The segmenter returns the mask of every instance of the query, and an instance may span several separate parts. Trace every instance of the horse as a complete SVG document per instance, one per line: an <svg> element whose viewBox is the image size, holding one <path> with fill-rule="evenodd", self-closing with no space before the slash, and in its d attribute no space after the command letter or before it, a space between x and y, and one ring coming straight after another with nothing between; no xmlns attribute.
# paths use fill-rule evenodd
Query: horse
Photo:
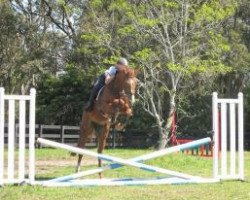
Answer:
<svg viewBox="0 0 250 200"><path fill-rule="evenodd" d="M111 125L115 127L115 125L119 126L120 125L117 121L118 116L125 116L127 119L133 115L132 105L135 100L135 95L137 82L137 78L138 70L126 66L116 65L117 72L113 80L102 88L100 93L94 103L93 108L89 111L85 110L83 113L80 128L80 137L78 143L78 148L84 148L88 138L95 132L97 136L98 140L98 153L102 153L105 147L107 138L110 130ZM76 168L76 172L79 172L81 162L83 155L78 155L78 159ZM98 166L101 168L102 162L99 158L98 162ZM103 176L99 173L100 178Z"/></svg>

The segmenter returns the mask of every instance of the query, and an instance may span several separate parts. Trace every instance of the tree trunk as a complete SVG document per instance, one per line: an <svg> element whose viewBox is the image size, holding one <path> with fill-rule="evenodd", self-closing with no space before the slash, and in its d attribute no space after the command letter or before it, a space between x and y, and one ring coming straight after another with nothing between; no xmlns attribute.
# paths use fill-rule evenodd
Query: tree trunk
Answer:
<svg viewBox="0 0 250 200"><path fill-rule="evenodd" d="M168 135L167 131L162 128L159 128L158 131L159 135L159 139L157 144L156 149L161 150L159 149L163 149L167 146L168 142Z"/></svg>
<svg viewBox="0 0 250 200"><path fill-rule="evenodd" d="M171 94L170 93L170 98L169 111L167 115L166 120L165 126L158 126L159 139L157 145L156 149L162 149L168 146L168 143L170 139L171 135L171 131L172 121L174 116L175 110L175 93Z"/></svg>

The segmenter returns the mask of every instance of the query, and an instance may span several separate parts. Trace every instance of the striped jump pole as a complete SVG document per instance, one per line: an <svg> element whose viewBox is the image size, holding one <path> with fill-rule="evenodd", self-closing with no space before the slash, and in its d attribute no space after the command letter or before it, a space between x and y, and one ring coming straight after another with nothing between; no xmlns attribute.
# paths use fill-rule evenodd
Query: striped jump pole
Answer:
<svg viewBox="0 0 250 200"><path fill-rule="evenodd" d="M130 159L129 160L129 161L136 162L142 162L148 160L165 155L176 152L192 148L211 142L211 139L209 138L206 138L195 141L176 146L168 148L154 152L144 155ZM70 180L86 176L98 173L111 169L115 169L123 166L122 164L114 163L111 164L103 167L102 167L95 169L88 170L86 171L73 174L66 176L53 179L49 181L63 181ZM191 178L191 177L191 176L183 173L179 173L178 171L178 177L182 177ZM192 178L194 178L194 176L193 175ZM176 171L175 174L177 173Z"/></svg>
<svg viewBox="0 0 250 200"><path fill-rule="evenodd" d="M87 149L82 149L59 143L40 138L38 138L38 142L42 144L43 144L57 148L61 148L79 154L83 154L107 161L114 162L118 162L104 167L98 168L96 169L78 173L55 179L50 180L53 181L61 181L70 180L93 174L99 173L106 170L118 168L124 165L127 165L139 168L140 169L152 172L156 172L174 176L183 178L188 179L192 178L193 179L200 179L200 177L190 175L169 170L160 168L159 167L151 166L145 164L139 163L137 162L142 162L146 160L158 157L174 152L180 151L189 148L201 145L202 144L210 142L211 140L210 138L206 138L188 143L181 145L169 148L138 157L131 159L127 160L107 155L95 153L91 151L85 150Z"/></svg>
<svg viewBox="0 0 250 200"><path fill-rule="evenodd" d="M35 135L35 97L36 93L35 89L30 89L30 95L5 95L4 88L0 88L0 185L7 183L11 184L15 183L30 182L34 181L35 171L35 151L34 147ZM25 177L26 168L25 163L25 149L26 127L26 112L29 108L29 131L28 135L29 139L29 153L28 157L29 161L28 174L28 181ZM4 148L5 142L5 135L7 135L8 140L6 153ZM5 134L5 124L8 124L7 134ZM14 121L18 121L19 123L18 129L15 128L17 127ZM18 155L16 159L15 155L15 150L17 149ZM7 160L4 159L5 152L7 155ZM15 165L15 161L18 161L18 166ZM27 102L29 102L29 106L27 109ZM8 166L6 171L4 166ZM16 115L18 109L19 115Z"/></svg>
<svg viewBox="0 0 250 200"><path fill-rule="evenodd" d="M199 179L185 179L177 177L159 177L153 178L155 177L151 178L145 179L140 178L122 179L92 179L74 180L62 182L45 182L36 182L37 185L42 185L48 187L74 187L95 186L134 186L155 185L160 185L164 184L165 185L167 184L172 185L185 184L192 183L196 184L203 183L216 183L219 181L212 179L207 179L203 178Z"/></svg>
<svg viewBox="0 0 250 200"><path fill-rule="evenodd" d="M144 155L129 159L129 161L136 162L141 162L162 156L172 153L184 150L191 148L194 148L201 145L211 142L211 138L206 138L202 139L183 144L164 149L154 152ZM120 168L120 167L124 166L124 165L117 163L112 163L112 164L94 169L89 170L82 172L80 172L62 177L50 180L51 182L54 181L65 181L75 179L94 174L103 172L107 170ZM194 178L194 176L193 176L178 172L173 172L175 173L177 177Z"/></svg>

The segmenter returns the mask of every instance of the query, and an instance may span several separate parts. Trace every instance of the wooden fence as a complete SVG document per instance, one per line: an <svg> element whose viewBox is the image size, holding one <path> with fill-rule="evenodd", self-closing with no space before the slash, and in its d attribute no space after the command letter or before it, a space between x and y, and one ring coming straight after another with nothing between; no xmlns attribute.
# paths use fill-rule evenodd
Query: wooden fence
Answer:
<svg viewBox="0 0 250 200"><path fill-rule="evenodd" d="M38 125L38 123L35 127L36 129L35 134L36 132L36 140L38 137L47 139L55 141L72 145L76 145L79 138L80 130L79 126L56 125ZM112 129L107 140L107 147L113 147L111 148L119 147L123 147L123 142L122 133L120 132L112 131ZM89 139L86 145L86 147L97 147L97 140L96 135L92 135ZM15 124L15 138L16 144L19 140L19 133L18 135L19 124ZM7 144L8 140L8 124L5 124L5 144ZM28 125L26 125L26 145L28 142ZM41 147L41 146L37 144L37 147Z"/></svg>
<svg viewBox="0 0 250 200"><path fill-rule="evenodd" d="M111 131L107 140L107 147L112 148L120 147L125 148L146 148L151 147L155 145L157 140L157 134L153 134L154 131L150 130L146 131L146 130L139 131L139 130L134 131L130 130L126 132L119 132L110 130ZM55 125L37 125L35 126L36 130L36 138L40 137L51 140L76 146L77 142L79 138L79 126ZM95 135L92 135L89 139L86 145L87 148L97 147L97 139ZM250 132L245 132L244 141L245 149L250 150ZM16 144L19 140L18 130L19 128L19 124L15 124L15 138ZM9 125L5 124L5 145L8 141L8 126ZM28 144L28 125L26 125L26 144ZM37 144L37 147L41 147L41 146Z"/></svg>

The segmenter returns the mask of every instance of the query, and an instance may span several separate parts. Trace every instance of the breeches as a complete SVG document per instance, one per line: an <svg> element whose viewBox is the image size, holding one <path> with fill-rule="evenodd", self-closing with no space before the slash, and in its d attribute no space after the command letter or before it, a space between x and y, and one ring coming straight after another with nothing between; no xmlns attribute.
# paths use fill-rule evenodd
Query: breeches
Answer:
<svg viewBox="0 0 250 200"><path fill-rule="evenodd" d="M93 89L93 93L95 97L96 97L99 91L105 84L105 76L103 73L102 76L101 74L95 83Z"/></svg>

